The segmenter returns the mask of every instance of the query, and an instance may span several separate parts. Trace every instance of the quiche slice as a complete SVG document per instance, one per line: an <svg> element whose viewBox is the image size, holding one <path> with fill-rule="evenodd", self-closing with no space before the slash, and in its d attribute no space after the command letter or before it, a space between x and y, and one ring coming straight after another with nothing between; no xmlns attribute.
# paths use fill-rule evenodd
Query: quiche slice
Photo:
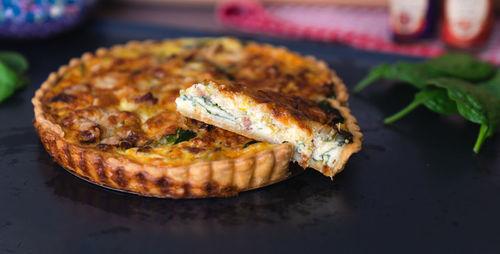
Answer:
<svg viewBox="0 0 500 254"><path fill-rule="evenodd" d="M36 93L32 101L34 106L34 125L45 148L57 163L71 172L96 184L145 196L181 198L191 198L235 195L242 191L267 185L285 179L290 175L289 162L293 151L290 144L255 143L252 139L183 116L176 112L175 100L179 95L179 90L206 79L232 80L245 83L253 87L289 95L299 95L313 99L323 99L335 97L340 104L346 103L348 96L341 80L323 62L291 52L284 48L223 37L219 38L187 38L159 41L132 42L107 49L99 49L94 53L87 53L51 74Z"/></svg>
<svg viewBox="0 0 500 254"><path fill-rule="evenodd" d="M312 167L325 175L332 177L342 169L351 154L360 150L362 136L356 123L356 119L351 115L349 109L341 106L335 100L326 100L316 101L296 96L289 96L279 93L252 88L240 83L207 80L180 91L180 96L176 99L177 111L187 117L202 121L256 140L277 144L289 143L294 145L293 159L303 167Z"/></svg>

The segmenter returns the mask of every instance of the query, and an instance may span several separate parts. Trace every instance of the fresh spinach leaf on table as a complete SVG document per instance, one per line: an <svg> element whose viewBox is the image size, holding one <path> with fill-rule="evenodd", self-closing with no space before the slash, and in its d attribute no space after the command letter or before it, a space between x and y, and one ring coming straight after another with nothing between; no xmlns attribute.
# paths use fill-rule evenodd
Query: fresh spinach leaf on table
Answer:
<svg viewBox="0 0 500 254"><path fill-rule="evenodd" d="M495 96L496 98L500 99L500 69L498 69L495 74L492 78L486 81L484 81L478 84L478 85L486 90L491 94Z"/></svg>
<svg viewBox="0 0 500 254"><path fill-rule="evenodd" d="M385 119L384 122L386 124L392 123L406 115L416 108L421 105L425 105L429 109L435 112L443 114L453 114L458 113L456 103L452 100L449 99L444 89L434 88L425 88L416 94L413 101L406 107L397 113Z"/></svg>
<svg viewBox="0 0 500 254"><path fill-rule="evenodd" d="M405 82L420 90L409 105L397 113L383 120L387 124L392 123L406 115L418 106L423 105L435 112L442 114L459 114L470 121L481 125L478 137L472 151L478 153L485 139L491 136L500 126L500 70L486 62L481 61L470 55L458 53L451 53L420 63L397 63L392 65L384 64L376 67L355 87L354 91L359 92L370 84L379 79L391 79Z"/></svg>
<svg viewBox="0 0 500 254"><path fill-rule="evenodd" d="M12 70L17 73L22 73L26 71L29 67L28 61L27 61L25 57L20 54L16 52L8 51L0 51L0 61L2 62L6 65Z"/></svg>
<svg viewBox="0 0 500 254"><path fill-rule="evenodd" d="M0 62L0 102L1 102L12 95L17 88L21 86L21 82L16 73L9 68L2 62Z"/></svg>
<svg viewBox="0 0 500 254"><path fill-rule="evenodd" d="M477 153L482 145L484 140L488 137L492 136L495 130L500 125L500 99L491 94L486 90L465 81L449 78L440 78L438 79L430 80L428 84L434 86L446 89L449 98L455 101L457 106L458 112L465 118L470 121L481 125L480 132L473 150Z"/></svg>
<svg viewBox="0 0 500 254"><path fill-rule="evenodd" d="M469 81L480 81L485 80L491 77L495 72L495 68L488 63L479 60L473 56L468 54L458 53L449 53L439 57L430 60L425 63L430 68L431 68L445 76L454 77Z"/></svg>
<svg viewBox="0 0 500 254"><path fill-rule="evenodd" d="M367 87L367 86L380 79L396 80L399 81L406 82L411 85L418 89L422 89L425 85L426 81L431 78L439 77L439 73L431 68L424 64L416 63L410 63L400 62L392 65L384 64L373 68L370 72L367 77L360 81L353 91L356 93Z"/></svg>
<svg viewBox="0 0 500 254"><path fill-rule="evenodd" d="M418 89L424 88L427 80L432 78L443 77L454 77L470 81L482 81L486 80L494 75L496 70L493 66L486 62L480 61L471 55L459 53L449 53L421 63L413 63L399 62L391 65L384 64L374 67L364 79L360 81L353 91L357 93L372 83L380 79L396 80L409 83Z"/></svg>
<svg viewBox="0 0 500 254"><path fill-rule="evenodd" d="M443 89L437 89L436 94L437 92L436 96L430 99L425 101L424 104L427 108L437 113L444 114L457 114L458 112L456 103L448 97L445 90ZM426 90L432 88L425 88Z"/></svg>
<svg viewBox="0 0 500 254"><path fill-rule="evenodd" d="M15 52L5 51L0 51L0 103L9 97L17 90L23 87L29 83L28 78L23 74L28 68L28 63L26 59L21 55Z"/></svg>

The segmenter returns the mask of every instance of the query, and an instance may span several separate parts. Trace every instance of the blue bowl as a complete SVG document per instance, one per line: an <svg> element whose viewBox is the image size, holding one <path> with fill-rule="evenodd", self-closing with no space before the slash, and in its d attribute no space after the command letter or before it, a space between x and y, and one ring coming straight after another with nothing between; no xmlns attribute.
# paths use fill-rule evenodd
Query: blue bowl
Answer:
<svg viewBox="0 0 500 254"><path fill-rule="evenodd" d="M23 38L41 38L60 33L77 25L82 22L96 3L96 0L0 0L0 36L5 37L22 39Z"/></svg>

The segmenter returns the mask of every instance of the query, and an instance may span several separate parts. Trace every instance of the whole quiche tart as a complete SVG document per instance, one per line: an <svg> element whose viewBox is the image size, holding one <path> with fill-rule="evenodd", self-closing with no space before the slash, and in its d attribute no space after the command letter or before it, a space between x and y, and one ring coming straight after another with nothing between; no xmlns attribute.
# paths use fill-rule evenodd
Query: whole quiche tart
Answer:
<svg viewBox="0 0 500 254"><path fill-rule="evenodd" d="M60 165L75 174L99 185L147 196L182 198L190 198L234 195L241 191L261 187L287 178L290 173L288 165L293 153L293 146L288 143L279 144L260 142L194 119L187 118L176 112L175 100L179 95L179 91L204 80L224 80L243 83L247 86L290 96L299 96L313 101L332 100L340 106L345 106L348 98L345 85L326 64L311 57L304 57L282 48L224 37L220 38L190 38L160 41L131 42L108 49L98 49L95 54L87 53L51 74L36 93L33 101L35 114L34 125L46 149ZM357 126L350 131L357 138L349 144L355 148L350 151L355 152L361 148L361 135Z"/></svg>

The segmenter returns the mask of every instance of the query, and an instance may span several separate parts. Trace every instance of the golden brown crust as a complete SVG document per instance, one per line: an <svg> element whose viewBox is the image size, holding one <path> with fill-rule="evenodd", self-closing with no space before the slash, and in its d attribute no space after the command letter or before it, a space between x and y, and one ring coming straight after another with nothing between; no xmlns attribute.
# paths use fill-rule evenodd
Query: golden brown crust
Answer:
<svg viewBox="0 0 500 254"><path fill-rule="evenodd" d="M232 159L209 162L204 162L169 168L140 164L122 157L73 144L66 141L60 127L47 120L42 112L39 98L46 83L41 88L33 99L35 107L35 117L34 124L44 146L58 164L79 176L101 185L146 196L178 198L191 198L225 196L235 195L241 191L260 187L286 178L289 174L288 165L292 151L289 145L285 144L259 152L253 155Z"/></svg>
<svg viewBox="0 0 500 254"><path fill-rule="evenodd" d="M203 162L171 168L167 168L151 165L139 164L133 161L97 151L66 142L63 138L54 132L42 121L35 121L35 127L40 136L44 146L58 164L75 174L97 184L115 189L122 190L145 196L181 198L222 197L235 195L242 191L260 187L285 179L289 175L288 164L291 154L291 148L287 143L271 149L265 150L253 155L219 161Z"/></svg>
<svg viewBox="0 0 500 254"><path fill-rule="evenodd" d="M76 110L82 105L93 103L98 107L106 108L117 104L121 92L131 94L125 89L110 89L108 81L99 79L102 71L98 68L91 69L98 74L91 82L101 90L91 96L79 93L88 84L78 83L79 75L71 76L71 70L100 58L105 57L111 52L127 49L136 49L157 45L158 42L146 41L144 42L130 42L125 45L118 45L108 49L99 48L95 54L86 53L79 59L72 59L68 66L61 66L56 74L52 72L36 93L33 100L35 115L34 124L46 149L60 165L74 173L100 185L148 196L180 198L222 196L234 195L242 190L251 189L284 179L288 173L288 163L292 154L291 146L286 144L263 149L259 149L230 158L224 157L214 160L189 164L177 164L147 163L130 158L123 154L114 153L86 145L82 141L94 142L94 136L99 136L100 127L93 127L89 133L79 133L80 145L71 135L72 121L67 120L67 126L63 126L59 115L49 113L48 103L59 104L63 117ZM307 90L307 95L327 97L332 89L341 105L347 102L348 95L342 82L325 64L310 57L304 57L308 61L304 64L299 64L300 68L308 68L312 66L325 74L328 81L323 86L318 79L306 71L299 75L311 82L313 89L303 83L299 83L290 94L302 89ZM155 138L159 135L171 134L177 125L171 128L165 125L165 120L160 117L147 123L151 133L140 134L139 139L144 135L149 135L148 138ZM156 100L155 96L144 93L133 99L137 102L157 104L162 107L171 107L166 100ZM209 72L198 78L218 78L231 73L219 72L219 67L203 60ZM284 86L287 76L281 66L274 79L278 85L278 90L284 92L288 87ZM255 84L261 79L269 78L269 71L256 70L256 66L250 66L250 70L261 71L257 79L247 78L248 83ZM135 77L126 75L118 70L113 75L119 80L133 79ZM287 55L286 50L262 44L262 48L267 47L271 53L275 50ZM152 70L142 75L163 75L165 70ZM65 86L79 91L61 92ZM211 38L203 39L183 39L202 42ZM54 88L62 80L69 83ZM124 66L121 62L115 62L117 68ZM250 43L258 49L260 45ZM191 61L184 57L181 61ZM200 148L185 147L196 150ZM110 91L117 90L114 95ZM184 87L180 85L177 89ZM76 96L70 94L75 92ZM273 68L268 69L274 72Z"/></svg>

